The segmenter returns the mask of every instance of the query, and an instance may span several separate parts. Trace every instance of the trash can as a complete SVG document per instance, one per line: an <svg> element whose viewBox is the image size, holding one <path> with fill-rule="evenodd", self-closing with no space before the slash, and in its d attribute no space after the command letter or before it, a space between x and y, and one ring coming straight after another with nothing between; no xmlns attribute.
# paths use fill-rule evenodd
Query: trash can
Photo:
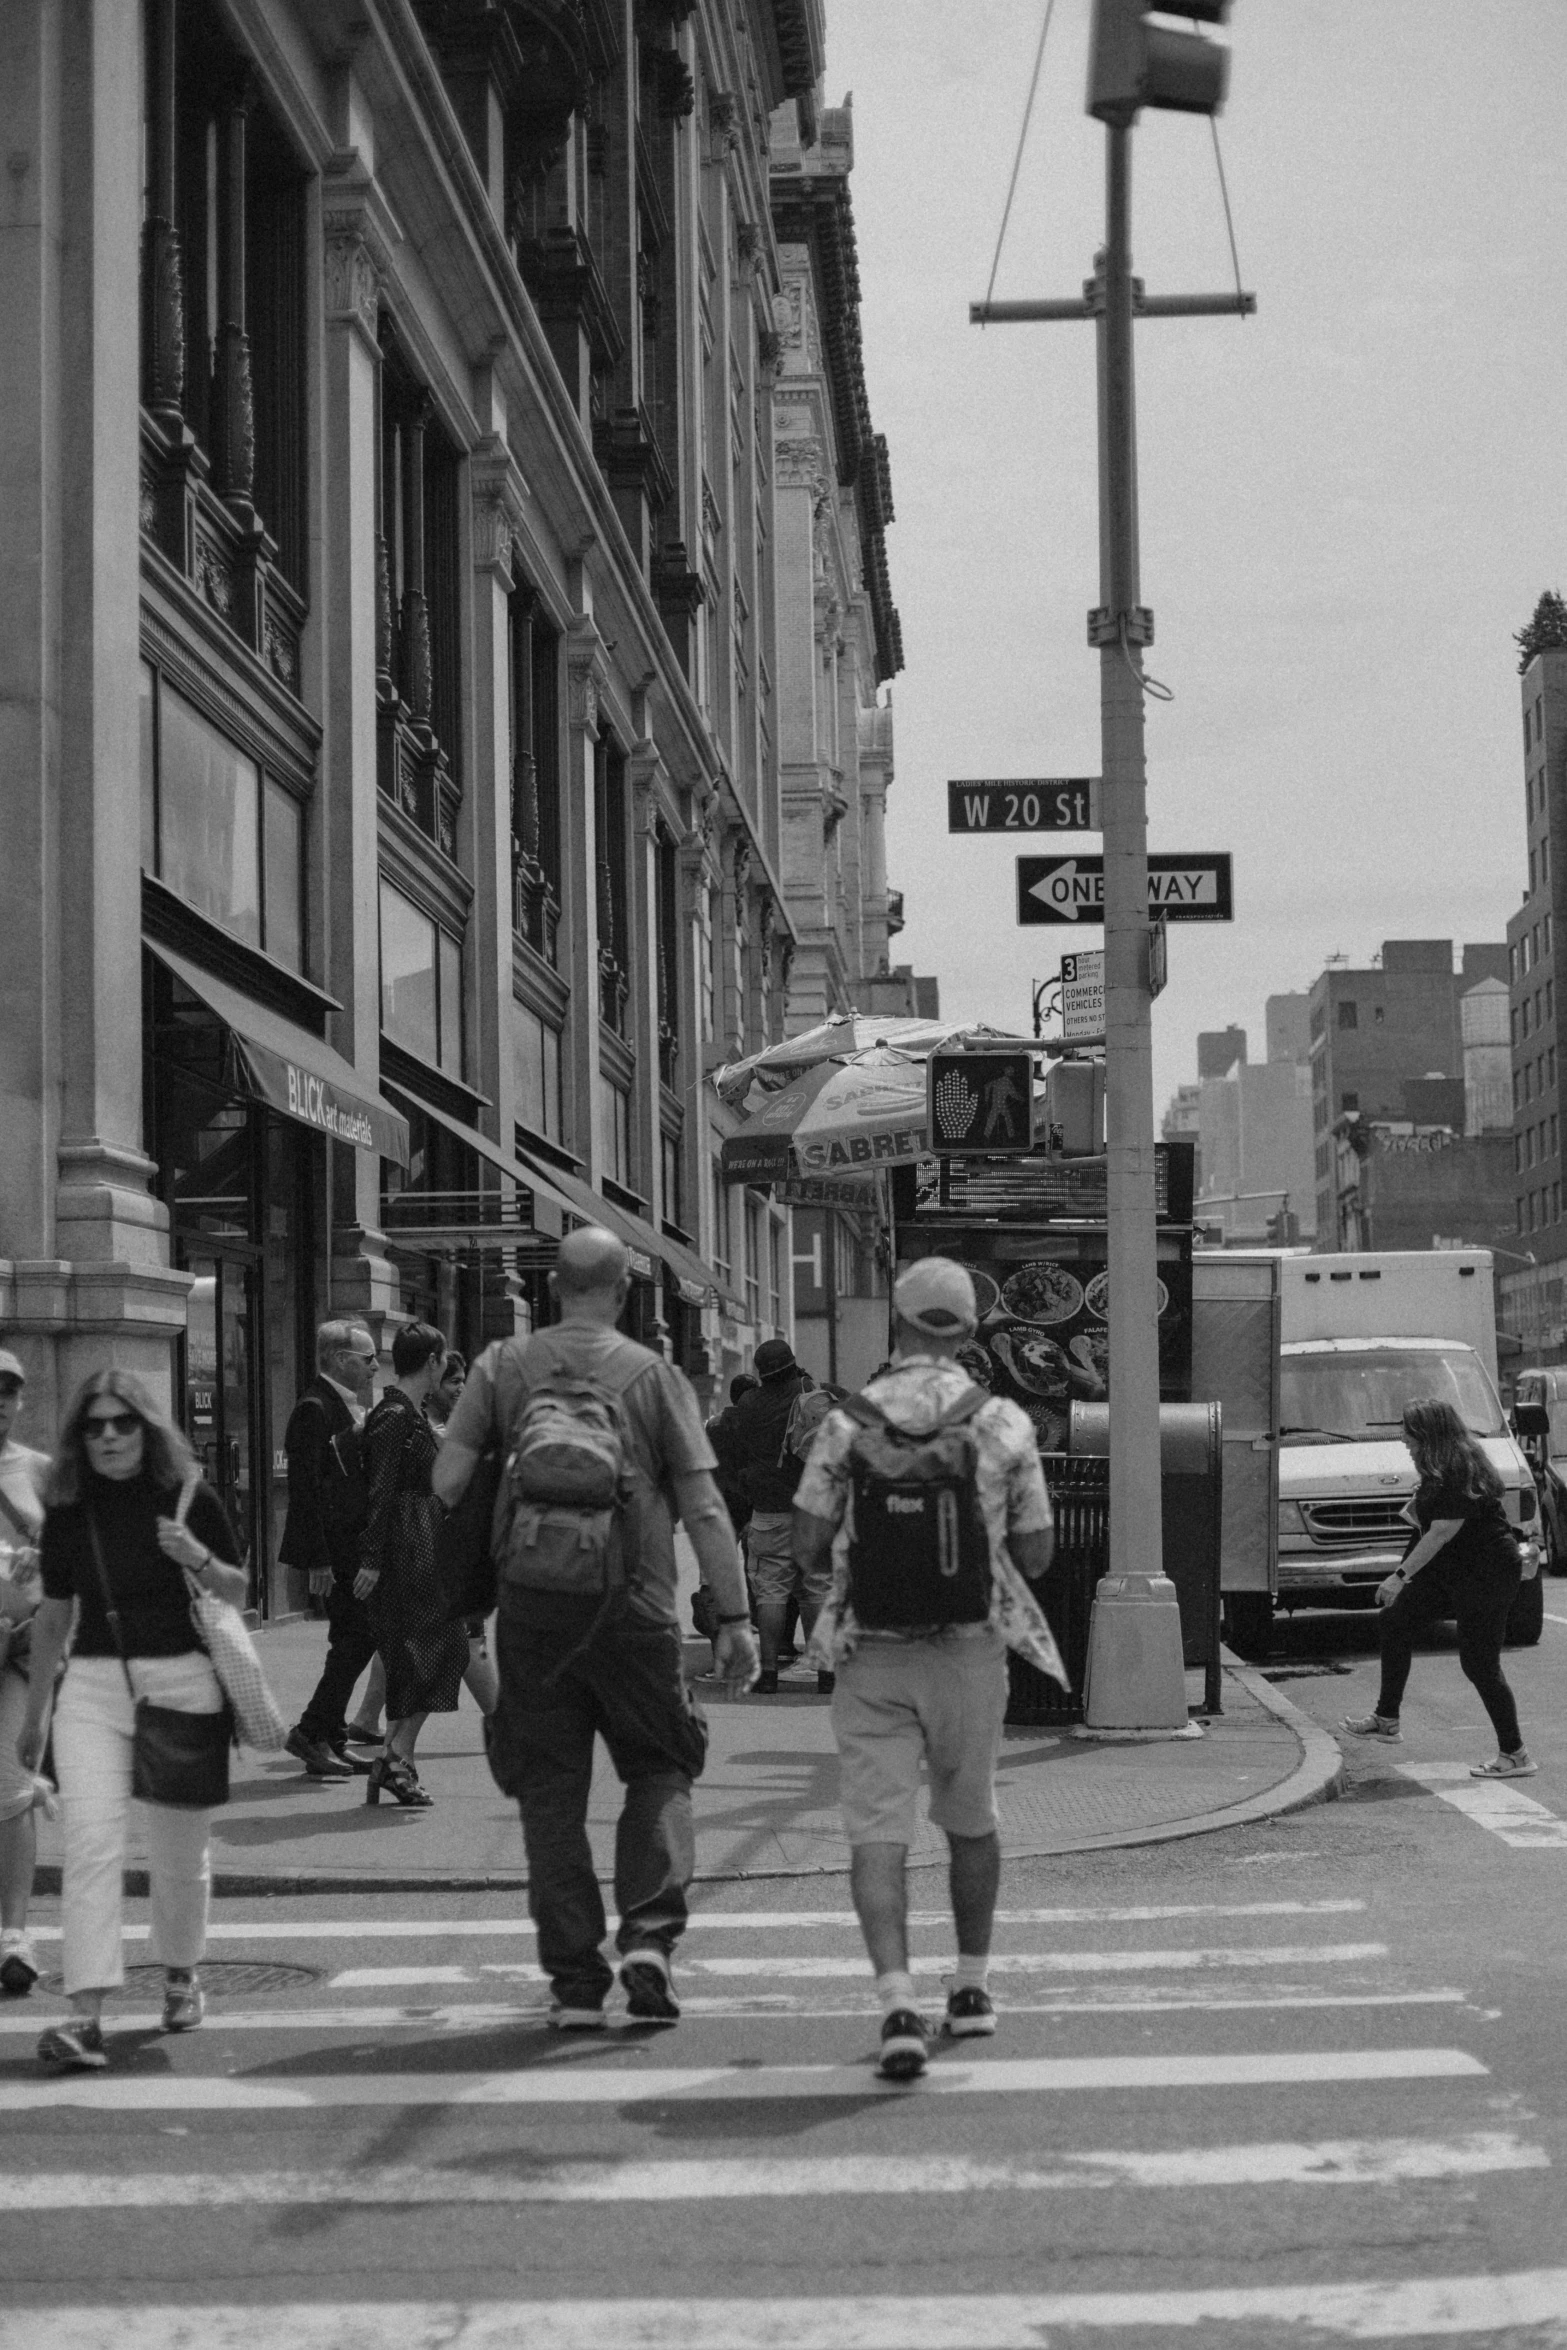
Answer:
<svg viewBox="0 0 1567 2350"><path fill-rule="evenodd" d="M1185 1665L1206 1670L1205 1711L1220 1711L1220 1580L1222 1513L1222 1407L1217 1401L1160 1405L1163 1570L1175 1586L1179 1604ZM1072 1403L1068 1444L1072 1457L1104 1459L1108 1471L1110 1407L1100 1404Z"/></svg>
<svg viewBox="0 0 1567 2350"><path fill-rule="evenodd" d="M1018 1726L1080 1721L1094 1588L1108 1563L1108 1459L1043 1453L1041 1459L1055 1522L1055 1542L1050 1569L1035 1588L1059 1647L1072 1685L1068 1691L1016 1654L1008 1654L1009 1698L1005 1721Z"/></svg>

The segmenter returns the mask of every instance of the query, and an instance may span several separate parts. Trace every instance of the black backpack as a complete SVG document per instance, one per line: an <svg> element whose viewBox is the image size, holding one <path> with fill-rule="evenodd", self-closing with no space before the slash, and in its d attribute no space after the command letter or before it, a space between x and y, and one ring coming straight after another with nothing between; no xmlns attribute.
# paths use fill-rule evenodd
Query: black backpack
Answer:
<svg viewBox="0 0 1567 2350"><path fill-rule="evenodd" d="M977 1498L974 1417L991 1398L987 1390L972 1385L925 1432L910 1432L894 1424L866 1395L851 1396L838 1407L858 1425L847 1456L853 1502L853 1529L848 1556L848 1597L858 1623L866 1629L907 1630L986 1621L990 1612L992 1577L989 1540Z"/></svg>

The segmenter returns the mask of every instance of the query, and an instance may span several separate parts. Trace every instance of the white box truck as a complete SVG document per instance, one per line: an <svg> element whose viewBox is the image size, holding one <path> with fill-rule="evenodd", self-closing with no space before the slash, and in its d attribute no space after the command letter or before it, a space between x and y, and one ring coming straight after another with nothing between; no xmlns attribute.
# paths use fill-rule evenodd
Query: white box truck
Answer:
<svg viewBox="0 0 1567 2350"><path fill-rule="evenodd" d="M1410 1531L1403 1513L1416 1479L1401 1433L1402 1409L1413 1399L1436 1397L1454 1404L1503 1479L1505 1508L1535 1571L1521 1588L1509 1627L1510 1642L1533 1644L1543 1627L1543 1591L1536 1566L1537 1495L1530 1468L1498 1401L1492 1258L1487 1250L1281 1255L1276 1603L1286 1608L1372 1606L1376 1587L1401 1557ZM1248 1648L1264 1629L1260 1621L1247 1623Z"/></svg>

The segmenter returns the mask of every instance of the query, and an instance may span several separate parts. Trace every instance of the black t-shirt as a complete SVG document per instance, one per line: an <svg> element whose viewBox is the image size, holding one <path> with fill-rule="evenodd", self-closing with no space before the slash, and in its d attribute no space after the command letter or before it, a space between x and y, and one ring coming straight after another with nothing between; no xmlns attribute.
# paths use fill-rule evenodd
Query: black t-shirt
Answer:
<svg viewBox="0 0 1567 2350"><path fill-rule="evenodd" d="M74 1655L109 1658L119 1654L106 1614L89 1534L87 1512L91 1509L113 1603L119 1614L125 1653L132 1658L182 1655L200 1648L190 1617L190 1592L182 1569L158 1549L156 1518L174 1515L178 1489L157 1490L143 1476L117 1482L88 1472L83 1479L84 1499L47 1510L41 1539L41 1577L46 1598L80 1601ZM218 1495L204 1481L196 1487L185 1522L194 1538L225 1563L238 1564L238 1548Z"/></svg>
<svg viewBox="0 0 1567 2350"><path fill-rule="evenodd" d="M1455 1488L1423 1482L1415 1495L1415 1511L1422 1534L1437 1520L1462 1520L1460 1528L1437 1555L1437 1560L1457 1572L1518 1564L1518 1546L1500 1494L1468 1494Z"/></svg>

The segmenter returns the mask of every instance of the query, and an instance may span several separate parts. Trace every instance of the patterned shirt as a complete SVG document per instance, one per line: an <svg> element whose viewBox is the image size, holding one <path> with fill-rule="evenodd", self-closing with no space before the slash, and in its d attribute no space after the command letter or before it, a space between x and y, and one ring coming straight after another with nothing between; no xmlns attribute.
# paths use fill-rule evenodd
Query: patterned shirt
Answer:
<svg viewBox="0 0 1567 2350"><path fill-rule="evenodd" d="M976 1496L989 1540L993 1584L989 1624L1013 1650L1068 1688L1064 1665L1044 1613L1007 1552L1008 1535L1050 1530L1053 1520L1032 1425L1017 1403L994 1397L969 1421L976 1447ZM852 1509L849 1452L858 1429L844 1412L835 1409L822 1421L795 1497L795 1507L835 1527L832 1583L808 1649L808 1662L826 1671L851 1654L860 1639L919 1638L921 1633L862 1632L847 1601ZM948 1359L920 1355L900 1357L891 1370L871 1382L864 1392L900 1429L927 1431L973 1384L963 1366Z"/></svg>

